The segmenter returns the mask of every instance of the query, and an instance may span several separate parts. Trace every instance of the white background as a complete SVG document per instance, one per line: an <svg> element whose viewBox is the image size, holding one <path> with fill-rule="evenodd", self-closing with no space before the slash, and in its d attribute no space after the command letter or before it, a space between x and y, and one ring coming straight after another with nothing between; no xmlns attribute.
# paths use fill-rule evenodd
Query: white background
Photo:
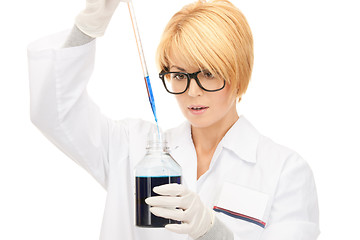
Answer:
<svg viewBox="0 0 360 240"><path fill-rule="evenodd" d="M280 143L293 149L308 161L314 173L318 190L322 233L319 239L358 239L360 160L359 94L360 90L360 18L358 1L342 0L304 0L300 1L284 0L263 1L247 0L232 0L246 16L252 29L255 43L255 63L252 79L248 91L238 106L239 113L244 115L265 135ZM51 144L30 122L28 78L26 47L28 43L43 36L72 27L74 18L84 5L85 0L32 0L28 1L8 1L0 7L0 109L1 113L0 136L0 239L8 240L19 239L98 239L105 201L106 193L90 176ZM137 117L153 121L144 85L128 12L125 4L120 4L104 37L98 39L96 68L88 89L105 114L112 118ZM161 127L168 128L177 125L184 120L172 96L165 94L154 65L154 55L162 30L172 14L189 1L153 0L135 0L135 7L155 96Z"/></svg>

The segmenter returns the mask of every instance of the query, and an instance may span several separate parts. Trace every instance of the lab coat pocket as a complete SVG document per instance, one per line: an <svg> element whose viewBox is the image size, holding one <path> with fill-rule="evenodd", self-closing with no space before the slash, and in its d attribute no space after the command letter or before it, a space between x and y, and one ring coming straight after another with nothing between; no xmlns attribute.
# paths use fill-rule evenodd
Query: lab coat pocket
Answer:
<svg viewBox="0 0 360 240"><path fill-rule="evenodd" d="M217 204L212 208L217 212L225 215L232 218L230 221L233 222L244 221L258 228L265 228L266 224L264 217L266 208L268 204L269 195L258 191L235 184L227 182L225 182L222 188L219 200ZM220 217L223 219L227 219L226 217Z"/></svg>

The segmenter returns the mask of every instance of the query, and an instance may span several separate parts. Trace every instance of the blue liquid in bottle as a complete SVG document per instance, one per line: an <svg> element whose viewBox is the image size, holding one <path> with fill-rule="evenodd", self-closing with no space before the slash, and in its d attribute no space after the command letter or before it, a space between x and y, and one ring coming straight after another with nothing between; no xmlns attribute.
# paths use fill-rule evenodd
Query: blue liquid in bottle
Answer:
<svg viewBox="0 0 360 240"><path fill-rule="evenodd" d="M166 184L173 183L181 184L181 179L182 171L180 166L170 155L166 146L166 141L163 136L159 136L158 132L154 128L153 133L148 140L147 152L144 158L136 165L135 170L135 223L137 227L141 227L158 228L163 227L167 224L180 224L180 222L155 216L150 211L150 206L145 203L145 199L152 196L157 196L159 195L153 192L154 187Z"/></svg>
<svg viewBox="0 0 360 240"><path fill-rule="evenodd" d="M181 176L165 176L163 177L136 177L136 225L143 227L152 227L156 228L159 227L163 227L167 224L180 224L180 222L175 220L167 219L153 215L150 211L150 206L145 203L145 199L152 196L159 196L151 190L154 188L154 187L170 183L176 183L181 184Z"/></svg>

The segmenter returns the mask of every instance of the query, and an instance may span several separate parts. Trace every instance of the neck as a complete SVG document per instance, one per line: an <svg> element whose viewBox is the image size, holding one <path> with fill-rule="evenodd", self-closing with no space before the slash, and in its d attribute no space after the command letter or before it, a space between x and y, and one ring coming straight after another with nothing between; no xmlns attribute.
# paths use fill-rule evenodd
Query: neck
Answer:
<svg viewBox="0 0 360 240"><path fill-rule="evenodd" d="M202 128L191 127L192 133L192 137L196 151L199 152L199 151L204 152L214 152L219 142L220 142L227 132L233 125L238 119L239 117L236 112L232 117L225 120L219 121L216 123L210 126Z"/></svg>
<svg viewBox="0 0 360 240"><path fill-rule="evenodd" d="M239 117L238 117L237 113L231 118L229 118L225 121L221 121L208 127L202 128L197 128L192 126L192 137L194 144L197 156L197 180L209 169L210 163L212 159L216 149L219 143L228 131L233 125Z"/></svg>

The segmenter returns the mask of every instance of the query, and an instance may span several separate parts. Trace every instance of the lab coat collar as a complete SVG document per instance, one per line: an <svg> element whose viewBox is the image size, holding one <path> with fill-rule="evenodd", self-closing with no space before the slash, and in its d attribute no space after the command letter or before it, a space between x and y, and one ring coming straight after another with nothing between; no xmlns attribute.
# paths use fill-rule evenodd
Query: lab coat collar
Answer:
<svg viewBox="0 0 360 240"><path fill-rule="evenodd" d="M242 115L241 115L235 123L228 131L220 142L218 147L222 147L227 149L231 151L237 155L241 159L247 162L256 163L256 156L258 143L261 135L249 121ZM189 154L196 154L191 134L191 126L189 122L186 122L174 130L177 132L172 136L178 137L171 142L170 148L173 153L176 154L177 150L181 149L181 151L188 151Z"/></svg>
<svg viewBox="0 0 360 240"><path fill-rule="evenodd" d="M228 131L220 143L223 147L231 151L237 155L241 159L248 162L252 163L256 163L257 153L257 148L259 140L261 135L249 121L248 121L242 114L235 123Z"/></svg>

